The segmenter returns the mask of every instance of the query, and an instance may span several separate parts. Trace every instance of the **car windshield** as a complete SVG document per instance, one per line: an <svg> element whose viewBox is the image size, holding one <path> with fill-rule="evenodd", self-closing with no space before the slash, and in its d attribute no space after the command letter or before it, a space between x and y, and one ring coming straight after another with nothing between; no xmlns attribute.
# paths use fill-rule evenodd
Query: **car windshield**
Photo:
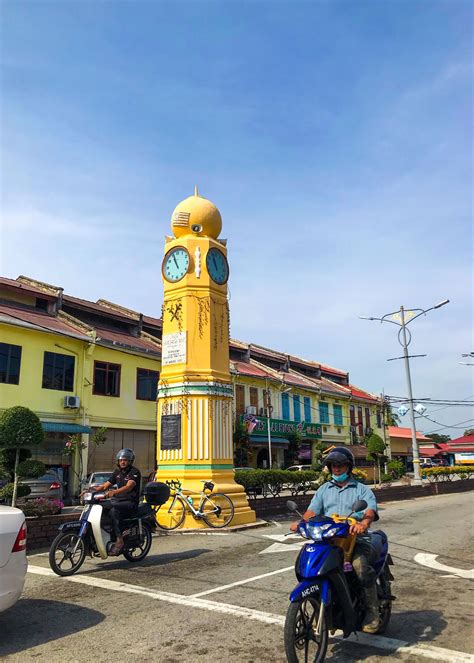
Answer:
<svg viewBox="0 0 474 663"><path fill-rule="evenodd" d="M104 483L110 479L111 473L109 472L106 472L102 473L95 473L91 476L90 483L97 483L101 484Z"/></svg>
<svg viewBox="0 0 474 663"><path fill-rule="evenodd" d="M37 479L39 481L58 481L58 477L54 471L49 471Z"/></svg>

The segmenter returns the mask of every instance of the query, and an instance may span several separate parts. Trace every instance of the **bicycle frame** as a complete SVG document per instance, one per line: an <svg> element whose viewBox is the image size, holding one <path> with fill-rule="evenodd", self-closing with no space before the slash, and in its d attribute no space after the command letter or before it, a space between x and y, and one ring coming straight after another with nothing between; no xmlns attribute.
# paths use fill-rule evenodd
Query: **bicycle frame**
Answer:
<svg viewBox="0 0 474 663"><path fill-rule="evenodd" d="M193 504L190 503L183 491L180 487L176 487L172 502L169 511L173 511L172 510L179 496L185 504L192 512L195 517L200 518L204 515L202 509L206 501L210 501L212 505L212 500L205 494L204 490L201 491L198 510L195 508Z"/></svg>

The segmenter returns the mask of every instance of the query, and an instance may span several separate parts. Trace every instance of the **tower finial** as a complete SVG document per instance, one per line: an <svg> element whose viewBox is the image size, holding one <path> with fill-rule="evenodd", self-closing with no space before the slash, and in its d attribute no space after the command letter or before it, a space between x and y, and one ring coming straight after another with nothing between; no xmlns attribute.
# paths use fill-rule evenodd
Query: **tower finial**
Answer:
<svg viewBox="0 0 474 663"><path fill-rule="evenodd" d="M194 195L197 196L199 196L198 188L196 184L194 190Z"/></svg>

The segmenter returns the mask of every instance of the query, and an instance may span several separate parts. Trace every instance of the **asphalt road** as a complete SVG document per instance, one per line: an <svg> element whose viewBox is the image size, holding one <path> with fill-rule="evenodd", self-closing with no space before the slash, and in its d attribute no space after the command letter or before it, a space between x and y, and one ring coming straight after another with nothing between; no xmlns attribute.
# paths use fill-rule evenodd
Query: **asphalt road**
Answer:
<svg viewBox="0 0 474 663"><path fill-rule="evenodd" d="M10 610L0 615L0 657L6 661L108 661L121 660L199 663L232 663L284 662L283 625L290 591L296 583L292 568L300 545L295 537L282 540L289 523L281 522L262 528L233 533L174 534L156 537L150 555L142 564L132 565L121 558L104 562L88 561L73 579L60 579L49 570L47 554L32 555L23 598ZM386 636L359 635L348 641L332 639L326 660L333 662L450 661L474 661L474 548L472 539L474 519L474 493L463 493L382 505L380 525L389 535L396 579L393 588L397 599Z"/></svg>

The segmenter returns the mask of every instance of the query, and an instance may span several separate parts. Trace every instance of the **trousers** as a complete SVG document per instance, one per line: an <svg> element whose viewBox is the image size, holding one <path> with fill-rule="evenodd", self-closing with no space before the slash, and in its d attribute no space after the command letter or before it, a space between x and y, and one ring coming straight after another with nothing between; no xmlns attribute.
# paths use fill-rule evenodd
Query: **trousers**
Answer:
<svg viewBox="0 0 474 663"><path fill-rule="evenodd" d="M112 500L109 513L112 523L113 534L115 539L122 535L122 520L133 517L136 514L137 506L135 502L126 500L116 502Z"/></svg>
<svg viewBox="0 0 474 663"><path fill-rule="evenodd" d="M374 561L375 551L368 538L359 536L356 541L356 542L353 554L352 565L355 572L363 588L368 588L375 584L375 571L372 565Z"/></svg>

